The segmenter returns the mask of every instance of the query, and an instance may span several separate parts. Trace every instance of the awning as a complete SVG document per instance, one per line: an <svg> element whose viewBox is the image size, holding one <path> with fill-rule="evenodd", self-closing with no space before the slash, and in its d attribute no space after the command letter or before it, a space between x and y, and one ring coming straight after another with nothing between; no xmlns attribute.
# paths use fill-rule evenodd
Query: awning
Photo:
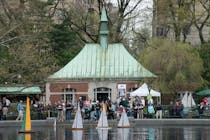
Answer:
<svg viewBox="0 0 210 140"><path fill-rule="evenodd" d="M23 95L28 94L42 94L40 87L35 86L25 87L11 87L7 86L9 87L0 87L0 94L25 94Z"/></svg>
<svg viewBox="0 0 210 140"><path fill-rule="evenodd" d="M206 95L210 95L210 89L204 89L206 90L202 90L196 93L196 95L205 96Z"/></svg>

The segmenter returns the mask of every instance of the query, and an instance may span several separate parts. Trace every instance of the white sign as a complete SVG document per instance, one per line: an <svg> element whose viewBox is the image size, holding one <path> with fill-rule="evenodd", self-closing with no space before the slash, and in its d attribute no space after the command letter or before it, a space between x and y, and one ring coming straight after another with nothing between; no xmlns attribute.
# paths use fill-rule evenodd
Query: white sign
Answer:
<svg viewBox="0 0 210 140"><path fill-rule="evenodd" d="M121 96L125 96L126 90L126 84L118 84L119 95Z"/></svg>
<svg viewBox="0 0 210 140"><path fill-rule="evenodd" d="M126 84L118 84L118 90L122 89L126 89Z"/></svg>

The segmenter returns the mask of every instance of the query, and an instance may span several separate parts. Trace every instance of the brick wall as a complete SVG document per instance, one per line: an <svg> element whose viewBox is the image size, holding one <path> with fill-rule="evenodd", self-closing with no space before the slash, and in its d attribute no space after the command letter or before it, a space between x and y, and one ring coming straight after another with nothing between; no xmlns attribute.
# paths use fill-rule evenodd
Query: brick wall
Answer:
<svg viewBox="0 0 210 140"><path fill-rule="evenodd" d="M62 100L62 95L50 95L50 100L53 105L55 103Z"/></svg>
<svg viewBox="0 0 210 140"><path fill-rule="evenodd" d="M76 92L87 92L88 90L88 83L51 83L50 86L50 92L62 92L63 90L63 89L67 88L71 88L76 89Z"/></svg>

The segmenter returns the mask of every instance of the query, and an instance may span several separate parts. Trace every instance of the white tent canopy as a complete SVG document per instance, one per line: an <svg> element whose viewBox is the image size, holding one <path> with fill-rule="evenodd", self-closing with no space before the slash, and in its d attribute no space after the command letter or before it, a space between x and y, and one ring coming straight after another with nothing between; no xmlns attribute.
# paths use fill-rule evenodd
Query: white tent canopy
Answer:
<svg viewBox="0 0 210 140"><path fill-rule="evenodd" d="M134 91L130 93L130 96L147 96L149 93L148 85L145 83L143 85ZM160 92L156 91L152 89L151 88L150 93L153 97L160 97L160 95L161 97Z"/></svg>

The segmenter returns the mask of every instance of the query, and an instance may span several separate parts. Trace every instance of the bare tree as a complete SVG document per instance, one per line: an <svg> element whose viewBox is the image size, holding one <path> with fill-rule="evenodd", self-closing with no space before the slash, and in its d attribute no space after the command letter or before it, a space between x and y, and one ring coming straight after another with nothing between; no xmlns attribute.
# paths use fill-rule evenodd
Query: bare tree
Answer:
<svg viewBox="0 0 210 140"><path fill-rule="evenodd" d="M130 0L117 0L118 8L117 15L117 19L115 25L116 27L114 31L113 30L114 34L114 39L112 39L116 42L121 42L123 38L123 30L126 31L130 25L129 21L136 17L139 13L137 11L135 16L134 14L133 16L133 14L137 9L139 5L140 7L140 5L143 0L134 1Z"/></svg>
<svg viewBox="0 0 210 140"><path fill-rule="evenodd" d="M52 12L52 16L56 15L56 11L59 11L63 13L63 21L69 23L69 27L77 33L77 34L83 42L98 42L99 36L99 30L101 10L102 4L104 4L106 9L109 21L110 33L110 42L120 42L124 39L123 33L127 31L129 26L130 26L130 21L138 15L138 14L134 15L133 16L134 12L138 13L137 7L141 5L139 4L144 0L137 0L139 1L131 0L117 0L117 7L114 6L113 3L107 2L104 0L98 0L94 3L91 3L91 1L87 1L90 3L81 3L78 1L75 3L67 4L69 3L62 4L60 4L65 2L61 0L58 0L51 8ZM61 5L68 5L67 7L63 6Z"/></svg>
<svg viewBox="0 0 210 140"><path fill-rule="evenodd" d="M191 11L193 22L193 23L197 29L198 31L200 40L202 44L206 42L203 35L203 28L209 24L210 14L210 2L206 0L192 0L192 7Z"/></svg>

